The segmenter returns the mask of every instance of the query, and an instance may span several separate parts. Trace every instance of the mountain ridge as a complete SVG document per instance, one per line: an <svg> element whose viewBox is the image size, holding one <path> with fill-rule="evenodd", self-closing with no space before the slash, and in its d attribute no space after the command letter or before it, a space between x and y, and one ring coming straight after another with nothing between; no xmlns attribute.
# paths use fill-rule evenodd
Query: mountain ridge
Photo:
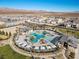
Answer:
<svg viewBox="0 0 79 59"><path fill-rule="evenodd" d="M0 14L42 14L47 15L60 16L78 16L79 18L79 13L75 12L54 12L52 11L48 12L50 11L38 10L28 10L20 9L8 8L0 8Z"/></svg>

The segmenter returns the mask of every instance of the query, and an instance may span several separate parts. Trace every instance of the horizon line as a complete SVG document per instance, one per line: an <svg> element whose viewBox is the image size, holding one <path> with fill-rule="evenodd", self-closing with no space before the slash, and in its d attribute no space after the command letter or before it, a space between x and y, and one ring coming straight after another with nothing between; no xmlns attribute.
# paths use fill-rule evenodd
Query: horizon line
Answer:
<svg viewBox="0 0 79 59"><path fill-rule="evenodd" d="M66 12L77 13L78 12L79 14L79 10L77 11L69 11L67 10L63 11L59 11L49 10L37 9L39 10L35 9L29 9L23 8L19 8L7 7L0 7L1 10L1 8L6 9L12 9L19 10L23 10L34 11L39 11L50 12Z"/></svg>

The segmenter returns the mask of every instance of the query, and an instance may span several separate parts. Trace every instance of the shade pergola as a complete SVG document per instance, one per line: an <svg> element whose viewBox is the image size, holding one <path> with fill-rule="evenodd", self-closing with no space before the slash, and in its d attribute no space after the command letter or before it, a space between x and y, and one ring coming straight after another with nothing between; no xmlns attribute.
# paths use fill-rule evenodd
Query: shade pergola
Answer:
<svg viewBox="0 0 79 59"><path fill-rule="evenodd" d="M34 49L37 51L35 52L40 52L39 47L40 46L36 46Z"/></svg>
<svg viewBox="0 0 79 59"><path fill-rule="evenodd" d="M45 46L41 46L41 50L45 50Z"/></svg>
<svg viewBox="0 0 79 59"><path fill-rule="evenodd" d="M47 46L48 51L50 48L51 50L51 46Z"/></svg>

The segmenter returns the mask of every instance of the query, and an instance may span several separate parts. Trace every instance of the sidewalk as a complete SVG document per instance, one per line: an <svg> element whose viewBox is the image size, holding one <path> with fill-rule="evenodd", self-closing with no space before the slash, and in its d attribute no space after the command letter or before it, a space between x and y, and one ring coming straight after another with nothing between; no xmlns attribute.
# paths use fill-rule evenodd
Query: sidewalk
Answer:
<svg viewBox="0 0 79 59"><path fill-rule="evenodd" d="M75 59L79 59L79 45L78 43L78 47L75 51Z"/></svg>

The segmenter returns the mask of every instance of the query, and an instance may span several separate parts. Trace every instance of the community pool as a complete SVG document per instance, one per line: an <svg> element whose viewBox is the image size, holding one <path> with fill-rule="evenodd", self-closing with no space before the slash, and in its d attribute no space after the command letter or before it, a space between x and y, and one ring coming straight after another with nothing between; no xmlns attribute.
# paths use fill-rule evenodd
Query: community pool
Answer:
<svg viewBox="0 0 79 59"><path fill-rule="evenodd" d="M47 32L46 34L42 33L32 32L31 35L32 38L31 39L32 43L37 43L41 41L41 40L45 41L45 43L49 42L49 40L47 40L53 36L46 36Z"/></svg>

